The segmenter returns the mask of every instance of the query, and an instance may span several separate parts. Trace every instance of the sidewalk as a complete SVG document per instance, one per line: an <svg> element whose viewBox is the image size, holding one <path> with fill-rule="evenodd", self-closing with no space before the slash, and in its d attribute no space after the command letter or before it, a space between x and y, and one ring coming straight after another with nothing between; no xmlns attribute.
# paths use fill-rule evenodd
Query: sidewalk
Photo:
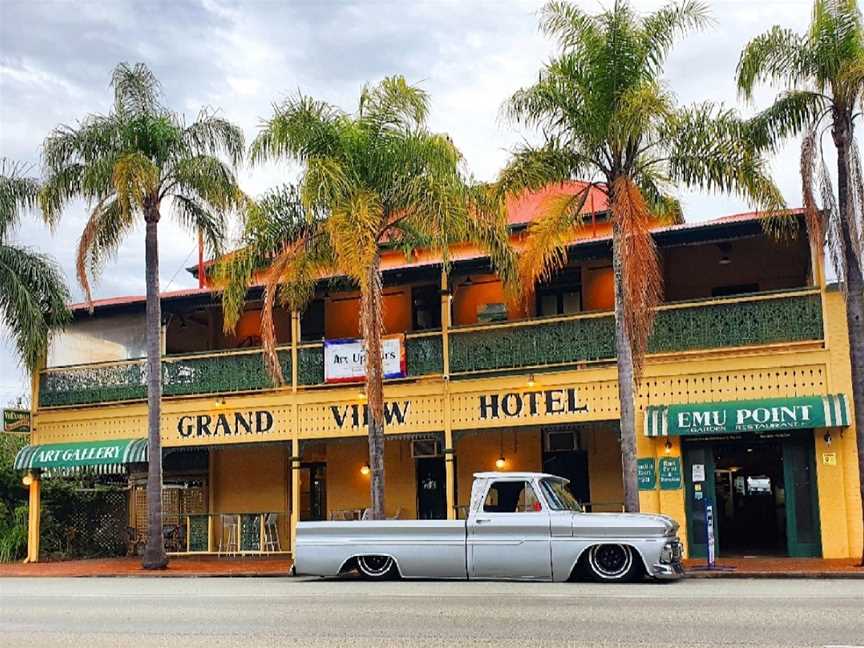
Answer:
<svg viewBox="0 0 864 648"><path fill-rule="evenodd" d="M31 564L14 563L0 564L0 577L42 576L51 577L215 577L219 576L244 577L288 576L293 562L289 557L253 557L182 556L171 558L167 570L143 570L140 557L130 557L47 562Z"/></svg>
<svg viewBox="0 0 864 648"><path fill-rule="evenodd" d="M860 567L860 560L854 559L783 558L743 557L741 558L721 558L716 563L716 569L710 571L705 568L706 563L704 559L692 559L684 561L687 576L693 578L859 578L864 579L864 567Z"/></svg>

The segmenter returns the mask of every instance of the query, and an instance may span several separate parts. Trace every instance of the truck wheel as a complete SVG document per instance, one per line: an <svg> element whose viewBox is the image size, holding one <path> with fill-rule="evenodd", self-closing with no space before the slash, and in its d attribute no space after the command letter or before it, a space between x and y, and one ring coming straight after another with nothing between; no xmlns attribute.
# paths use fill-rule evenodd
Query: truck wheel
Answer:
<svg viewBox="0 0 864 648"><path fill-rule="evenodd" d="M639 561L634 556L633 549L627 545L615 544L593 545L589 550L586 563L589 574L594 580L606 582L625 582L634 579L639 569Z"/></svg>
<svg viewBox="0 0 864 648"><path fill-rule="evenodd" d="M358 556L357 561L358 569L365 578L373 580L385 580L393 578L398 575L393 558L389 556Z"/></svg>

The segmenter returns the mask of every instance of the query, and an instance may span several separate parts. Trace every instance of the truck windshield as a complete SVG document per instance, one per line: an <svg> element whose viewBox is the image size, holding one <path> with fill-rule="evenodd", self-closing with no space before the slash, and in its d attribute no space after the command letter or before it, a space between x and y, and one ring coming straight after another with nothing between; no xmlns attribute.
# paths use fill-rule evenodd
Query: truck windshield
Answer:
<svg viewBox="0 0 864 648"><path fill-rule="evenodd" d="M581 512L582 508L564 481L551 479L542 479L540 482L543 492L548 502L550 509L562 511L567 510Z"/></svg>

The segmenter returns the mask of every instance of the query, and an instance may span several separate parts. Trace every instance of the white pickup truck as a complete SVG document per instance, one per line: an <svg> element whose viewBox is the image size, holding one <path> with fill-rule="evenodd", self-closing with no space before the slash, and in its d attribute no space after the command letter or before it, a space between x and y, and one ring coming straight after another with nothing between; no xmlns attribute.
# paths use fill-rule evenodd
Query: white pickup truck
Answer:
<svg viewBox="0 0 864 648"><path fill-rule="evenodd" d="M676 579L683 574L677 522L664 515L584 512L561 477L541 473L491 472L475 474L467 520L404 520L301 522L297 528L295 571L298 575L336 576L356 570L368 578L498 579L564 581L583 574L600 581L623 581L648 576L659 579Z"/></svg>

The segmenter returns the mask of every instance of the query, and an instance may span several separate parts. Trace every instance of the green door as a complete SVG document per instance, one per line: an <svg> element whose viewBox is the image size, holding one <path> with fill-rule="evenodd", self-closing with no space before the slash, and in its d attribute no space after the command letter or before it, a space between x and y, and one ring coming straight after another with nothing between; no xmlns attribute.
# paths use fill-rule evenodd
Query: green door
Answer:
<svg viewBox="0 0 864 648"><path fill-rule="evenodd" d="M687 526L687 534L690 558L707 556L707 539L705 519L705 501L711 501L716 506L715 495L713 446L709 443L689 443L685 441L683 449ZM714 521L715 557L719 556L719 538L717 524L717 515L715 510ZM701 473L704 468L704 481L693 483L693 469L694 465L704 467L696 470Z"/></svg>
<svg viewBox="0 0 864 648"><path fill-rule="evenodd" d="M812 434L798 434L783 443L784 481L788 554L792 557L821 557L821 539L817 490L817 483L814 453L814 443Z"/></svg>

